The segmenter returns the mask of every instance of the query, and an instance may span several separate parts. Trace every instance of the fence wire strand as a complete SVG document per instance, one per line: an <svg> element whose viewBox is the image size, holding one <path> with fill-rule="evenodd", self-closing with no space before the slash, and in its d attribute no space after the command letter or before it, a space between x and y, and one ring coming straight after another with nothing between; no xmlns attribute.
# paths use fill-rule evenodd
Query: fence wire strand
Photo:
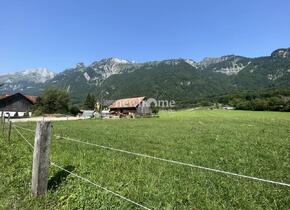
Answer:
<svg viewBox="0 0 290 210"><path fill-rule="evenodd" d="M13 122L13 126L21 129L27 131L35 133L35 131L31 129L26 128L15 124Z"/></svg>
<svg viewBox="0 0 290 210"><path fill-rule="evenodd" d="M22 137L22 139L26 141L31 148L34 149L34 146L26 139L28 138L25 138L21 132L15 127L17 126L14 126L14 128L20 137Z"/></svg>
<svg viewBox="0 0 290 210"><path fill-rule="evenodd" d="M85 178L74 173L69 171L62 167L52 162L51 161L51 165L56 167L76 177L97 187L103 189L103 190L108 192L116 196L133 204L147 210L151 210L151 209L136 202L121 195L110 190L95 183L86 178Z"/></svg>
<svg viewBox="0 0 290 210"><path fill-rule="evenodd" d="M63 137L58 135L54 135L55 137L79 143L97 147L100 148L123 153L142 157L149 158L174 164L176 164L190 167L213 172L221 174L229 175L230 176L234 176L247 179L258 181L266 183L274 184L282 186L290 187L290 184L282 182L274 181L266 179L250 176L235 173L221 170L217 169L214 169L206 167L193 164L187 163L182 162L169 159L162 158L148 155L124 150L96 144L79 140L67 137ZM29 130L32 131L33 133L33 130Z"/></svg>
<svg viewBox="0 0 290 210"><path fill-rule="evenodd" d="M151 209L130 199L123 196L108 189L100 185L93 182L88 179L78 175L64 168L53 162L50 162L51 165L64 171L82 180L95 186L96 187L101 189L114 195L115 196L120 198L135 205L139 207L147 210L151 210ZM33 149L34 149L34 147L22 134L16 127L21 128L20 126L14 126L14 127L16 131L23 140ZM26 130L32 131L34 130L27 129Z"/></svg>

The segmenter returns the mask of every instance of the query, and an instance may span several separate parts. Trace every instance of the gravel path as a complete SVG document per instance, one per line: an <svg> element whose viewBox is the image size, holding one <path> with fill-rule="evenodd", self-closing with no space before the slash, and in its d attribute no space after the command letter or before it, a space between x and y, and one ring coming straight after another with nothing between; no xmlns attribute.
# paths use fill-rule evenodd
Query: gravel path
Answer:
<svg viewBox="0 0 290 210"><path fill-rule="evenodd" d="M81 120L85 118L77 117L67 116L69 117L35 117L25 118L11 119L12 122L30 122L43 121L41 120L48 121L59 121L76 120Z"/></svg>

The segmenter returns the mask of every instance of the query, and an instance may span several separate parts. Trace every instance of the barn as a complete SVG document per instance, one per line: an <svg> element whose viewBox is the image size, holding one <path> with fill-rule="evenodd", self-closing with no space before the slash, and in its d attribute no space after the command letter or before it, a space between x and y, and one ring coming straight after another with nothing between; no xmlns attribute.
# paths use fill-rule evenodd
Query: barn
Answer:
<svg viewBox="0 0 290 210"><path fill-rule="evenodd" d="M27 113L31 116L32 107L35 103L37 98L36 96L26 96L20 93L15 93L17 94L10 95L6 95L0 96L0 107L1 117L3 112L4 116L17 117L24 117L26 112Z"/></svg>
<svg viewBox="0 0 290 210"><path fill-rule="evenodd" d="M129 98L121 99L114 101L112 105L109 106L110 110L110 113L117 115L123 116L124 115L146 115L151 114L151 109L150 107L146 105L146 97L135 97L133 98Z"/></svg>

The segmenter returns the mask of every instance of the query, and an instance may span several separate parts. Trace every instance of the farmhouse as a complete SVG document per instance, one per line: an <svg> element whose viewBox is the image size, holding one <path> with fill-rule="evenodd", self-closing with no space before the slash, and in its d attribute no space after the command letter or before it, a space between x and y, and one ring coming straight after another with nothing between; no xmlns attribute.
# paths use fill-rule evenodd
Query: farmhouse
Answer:
<svg viewBox="0 0 290 210"><path fill-rule="evenodd" d="M27 113L28 113L30 117L31 115L32 106L35 104L37 97L35 96L24 96L24 95L20 93L15 93L17 94L10 95L6 95L0 96L0 109L1 115L4 114L4 116L17 117L24 117L26 112Z"/></svg>
<svg viewBox="0 0 290 210"><path fill-rule="evenodd" d="M105 110L109 109L109 107L116 101L114 100L102 100L100 103L101 109L104 110L105 108Z"/></svg>
<svg viewBox="0 0 290 210"><path fill-rule="evenodd" d="M125 115L146 115L151 114L151 110L150 106L147 106L145 97L137 97L133 98L128 98L116 100L113 104L109 106L110 110L110 113L112 113L120 116Z"/></svg>

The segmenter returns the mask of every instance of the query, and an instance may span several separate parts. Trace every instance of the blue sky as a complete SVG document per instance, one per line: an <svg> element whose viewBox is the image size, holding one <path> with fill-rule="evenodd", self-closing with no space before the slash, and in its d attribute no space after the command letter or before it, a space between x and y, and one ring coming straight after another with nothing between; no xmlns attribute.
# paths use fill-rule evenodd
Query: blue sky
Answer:
<svg viewBox="0 0 290 210"><path fill-rule="evenodd" d="M275 49L283 47L290 47L290 0L284 0L210 0L114 0L0 0L0 74L35 67L46 67L54 71L58 72L70 67L79 62L87 64L105 57L119 57L139 62L182 57L191 58L198 61L205 57L219 56L229 54L234 54L253 57L264 55L268 55Z"/></svg>

